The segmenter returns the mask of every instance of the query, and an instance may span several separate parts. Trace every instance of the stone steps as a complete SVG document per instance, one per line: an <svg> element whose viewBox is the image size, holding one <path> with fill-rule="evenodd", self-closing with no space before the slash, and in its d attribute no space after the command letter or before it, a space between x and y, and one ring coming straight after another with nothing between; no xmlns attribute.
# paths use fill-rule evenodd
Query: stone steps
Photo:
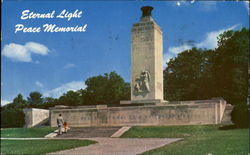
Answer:
<svg viewBox="0 0 250 155"><path fill-rule="evenodd" d="M70 128L67 133L63 133L62 135L57 135L56 138L85 138L102 137L109 137L111 136L118 131L121 127L76 127L74 128Z"/></svg>
<svg viewBox="0 0 250 155"><path fill-rule="evenodd" d="M114 138L117 138L121 136L132 127L129 126L126 126L121 128L110 137Z"/></svg>

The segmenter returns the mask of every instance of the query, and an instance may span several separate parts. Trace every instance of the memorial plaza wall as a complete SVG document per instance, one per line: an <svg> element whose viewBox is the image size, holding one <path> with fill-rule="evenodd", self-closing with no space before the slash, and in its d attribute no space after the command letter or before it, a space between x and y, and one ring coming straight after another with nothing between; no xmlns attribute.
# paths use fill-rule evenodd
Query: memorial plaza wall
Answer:
<svg viewBox="0 0 250 155"><path fill-rule="evenodd" d="M72 127L79 127L102 126L153 126L184 125L212 124L217 124L221 123L224 112L226 105L226 101L222 99L217 100L205 100L187 101L173 102L176 104L171 104L171 101L169 104L149 105L145 104L145 105L114 107L109 107L105 105L74 107L60 106L54 107L50 109L50 123L51 127L57 127L56 120L59 114L61 114L66 122Z"/></svg>

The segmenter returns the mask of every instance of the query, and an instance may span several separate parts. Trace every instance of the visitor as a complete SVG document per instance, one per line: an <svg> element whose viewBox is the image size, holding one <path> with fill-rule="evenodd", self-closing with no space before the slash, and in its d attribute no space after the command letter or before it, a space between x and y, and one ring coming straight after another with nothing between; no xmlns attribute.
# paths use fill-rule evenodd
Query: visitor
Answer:
<svg viewBox="0 0 250 155"><path fill-rule="evenodd" d="M64 124L64 132L67 133L67 130L70 129L68 123L69 122L64 122L63 126Z"/></svg>
<svg viewBox="0 0 250 155"><path fill-rule="evenodd" d="M58 133L58 135L61 135L62 134L62 130L64 122L63 118L61 114L59 114L59 117L57 119Z"/></svg>

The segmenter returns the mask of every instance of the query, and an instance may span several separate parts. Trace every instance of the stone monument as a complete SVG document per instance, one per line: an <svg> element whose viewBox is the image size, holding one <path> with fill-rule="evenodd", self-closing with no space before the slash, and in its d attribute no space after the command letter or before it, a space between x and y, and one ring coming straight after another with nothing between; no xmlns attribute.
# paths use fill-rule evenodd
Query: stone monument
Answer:
<svg viewBox="0 0 250 155"><path fill-rule="evenodd" d="M56 127L56 119L59 113L62 114L63 118L68 122L70 126L80 127L99 126L148 126L171 125L183 125L218 124L222 122L222 120L226 106L226 101L222 99L201 100L189 101L172 101L167 104L163 99L163 83L162 44L162 33L160 27L155 22L151 16L151 12L153 8L149 6L141 7L142 13L139 23L133 24L131 35L131 101L121 101L120 104L115 105L98 105L73 107L67 106L56 106L50 109L50 124L52 127Z"/></svg>
<svg viewBox="0 0 250 155"><path fill-rule="evenodd" d="M153 7L147 6L141 7L142 15L139 22L133 25L131 32L131 101L121 101L121 104L140 103L163 103L163 62L162 64L163 56L162 32L161 30L154 20L151 15L151 11L153 10Z"/></svg>

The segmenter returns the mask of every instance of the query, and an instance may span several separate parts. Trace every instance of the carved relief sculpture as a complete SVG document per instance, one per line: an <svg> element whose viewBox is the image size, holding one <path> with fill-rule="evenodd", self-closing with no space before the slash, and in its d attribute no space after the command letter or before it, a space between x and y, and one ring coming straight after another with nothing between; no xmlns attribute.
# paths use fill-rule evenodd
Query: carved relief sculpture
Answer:
<svg viewBox="0 0 250 155"><path fill-rule="evenodd" d="M150 88L149 84L150 80L150 73L147 71L142 71L140 75L140 76L135 79L134 91L133 91L135 95L145 95L145 94L150 92Z"/></svg>

